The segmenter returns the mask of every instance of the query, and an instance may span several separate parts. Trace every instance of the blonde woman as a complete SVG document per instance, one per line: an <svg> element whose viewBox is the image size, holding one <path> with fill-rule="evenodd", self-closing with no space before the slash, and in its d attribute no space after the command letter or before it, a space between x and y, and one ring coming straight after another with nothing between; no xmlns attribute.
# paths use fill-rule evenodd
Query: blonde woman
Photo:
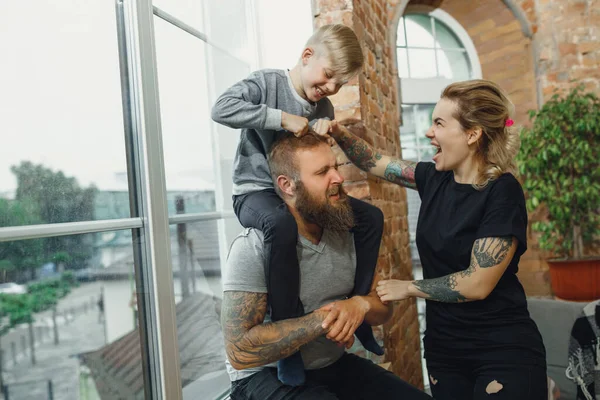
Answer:
<svg viewBox="0 0 600 400"><path fill-rule="evenodd" d="M520 257L526 249L527 216L523 191L513 174L515 167L514 158L518 151L520 142L511 117L512 105L502 90L492 82L482 79L451 84L445 89L433 112L431 128L425 134L437 151L432 162L417 162L402 160L383 155L339 125L333 124L329 132L351 160L360 168L386 180L418 191L422 201L416 232L416 240L423 268L424 279L412 281L390 280L380 281L377 290L382 302L399 301L413 296L427 299L424 345L432 393L437 400L488 399L491 393L495 399L526 400L547 400L545 350L540 334L527 309L525 293L516 275Z"/></svg>

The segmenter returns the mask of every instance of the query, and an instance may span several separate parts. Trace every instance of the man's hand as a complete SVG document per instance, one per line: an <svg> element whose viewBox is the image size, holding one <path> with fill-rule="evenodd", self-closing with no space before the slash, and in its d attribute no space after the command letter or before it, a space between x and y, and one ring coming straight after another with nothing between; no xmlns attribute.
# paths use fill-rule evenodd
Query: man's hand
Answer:
<svg viewBox="0 0 600 400"><path fill-rule="evenodd" d="M282 111L282 128L292 133L297 137L300 137L306 134L309 130L308 119L303 117L287 113Z"/></svg>
<svg viewBox="0 0 600 400"><path fill-rule="evenodd" d="M412 281L392 280L382 280L378 282L377 293L384 304L390 301L403 300L411 297L411 291Z"/></svg>
<svg viewBox="0 0 600 400"><path fill-rule="evenodd" d="M329 313L323 322L322 326L327 332L327 338L334 341L345 344L347 348L352 345L354 332L364 320L366 313L370 310L370 305L365 299L360 296L356 296L349 299L335 302L323 306L319 310L329 311Z"/></svg>

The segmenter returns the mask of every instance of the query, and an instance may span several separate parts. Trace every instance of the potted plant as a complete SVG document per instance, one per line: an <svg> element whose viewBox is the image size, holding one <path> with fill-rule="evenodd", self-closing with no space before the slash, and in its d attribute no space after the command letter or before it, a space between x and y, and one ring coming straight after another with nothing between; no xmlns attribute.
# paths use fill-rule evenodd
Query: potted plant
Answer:
<svg viewBox="0 0 600 400"><path fill-rule="evenodd" d="M522 146L518 158L519 170L527 198L528 211L543 210L543 219L532 224L532 230L539 232L539 247L553 257L548 259L552 288L556 296L565 299L585 301L600 298L600 259L596 246L600 231L600 99L593 93L587 92L581 85L562 96L556 93L537 111L529 111L532 127L523 129L521 133Z"/></svg>

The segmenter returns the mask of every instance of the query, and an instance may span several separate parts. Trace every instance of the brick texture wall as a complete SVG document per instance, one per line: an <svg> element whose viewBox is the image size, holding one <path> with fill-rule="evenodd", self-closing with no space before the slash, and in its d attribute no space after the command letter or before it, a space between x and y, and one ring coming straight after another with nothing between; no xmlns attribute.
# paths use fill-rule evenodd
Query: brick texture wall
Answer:
<svg viewBox="0 0 600 400"><path fill-rule="evenodd" d="M600 0L513 0L517 5L523 9L535 33L534 38L539 49L535 57L541 89L544 98L551 96L555 88L562 89L567 89L582 82L588 89L600 93Z"/></svg>
<svg viewBox="0 0 600 400"><path fill-rule="evenodd" d="M338 120L351 119L358 121L348 127L382 153L396 156L400 156L397 81L396 64L388 42L388 31L391 21L393 5L384 0L312 0L316 27L331 23L343 23L353 28L362 43L366 61L362 73L332 98ZM398 186L370 177L349 163L341 151L335 149L342 164L341 170L346 180L345 187L351 195L371 202L383 210L385 217L384 235L379 258L377 274L386 278L411 279L412 275L407 219L406 191ZM386 351L385 360L392 363L391 369L405 380L418 387L423 387L420 357L420 347L417 312L414 300L396 304L393 319L377 332L384 340Z"/></svg>

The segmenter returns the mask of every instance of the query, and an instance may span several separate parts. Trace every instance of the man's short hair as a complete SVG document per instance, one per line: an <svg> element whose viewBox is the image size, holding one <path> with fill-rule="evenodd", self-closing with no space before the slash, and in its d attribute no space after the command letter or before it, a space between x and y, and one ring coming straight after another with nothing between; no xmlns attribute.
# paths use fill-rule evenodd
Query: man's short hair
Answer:
<svg viewBox="0 0 600 400"><path fill-rule="evenodd" d="M327 56L335 77L344 81L348 81L359 72L364 63L364 56L358 38L352 29L342 24L325 25L316 30L306 43L306 47L313 47L318 56Z"/></svg>
<svg viewBox="0 0 600 400"><path fill-rule="evenodd" d="M296 163L296 155L299 150L310 150L323 145L329 146L326 138L314 134L308 133L301 137L295 137L292 133L281 133L279 137L272 146L268 158L269 167L276 192L279 196L283 197L277 183L277 178L282 175L289 177L295 182L298 182L300 178L299 173L299 169Z"/></svg>

